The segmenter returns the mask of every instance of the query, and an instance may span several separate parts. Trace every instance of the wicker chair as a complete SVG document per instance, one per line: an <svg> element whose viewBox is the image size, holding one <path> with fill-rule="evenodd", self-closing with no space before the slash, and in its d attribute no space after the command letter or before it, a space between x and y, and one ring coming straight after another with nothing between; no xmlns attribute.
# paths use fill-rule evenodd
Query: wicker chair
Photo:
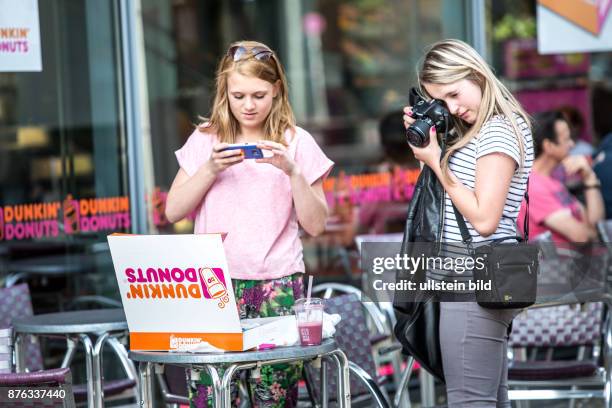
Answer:
<svg viewBox="0 0 612 408"><path fill-rule="evenodd" d="M605 294L605 270L609 261L607 254L601 252L587 263L565 255L560 255L559 251L541 260L538 285L571 288L573 292L563 293L550 305L540 304L525 310L514 319L512 332L509 339L509 396L511 400L535 400L568 399L572 400L586 398L603 398L606 407L612 408L611 394L612 376L610 369L612 362L612 327L608 312L610 299ZM582 290L594 295L579 296Z"/></svg>
<svg viewBox="0 0 612 408"><path fill-rule="evenodd" d="M45 394L52 396L48 398L20 398L10 399L3 391L0 395L0 406L7 407L12 406L37 408L40 407L54 407L71 408L75 407L75 401L72 389L72 382L71 373L69 368L59 368L33 372L21 373L8 373L0 374L0 387L6 391L17 388L28 392L32 391L36 396L35 392L41 393L44 389Z"/></svg>

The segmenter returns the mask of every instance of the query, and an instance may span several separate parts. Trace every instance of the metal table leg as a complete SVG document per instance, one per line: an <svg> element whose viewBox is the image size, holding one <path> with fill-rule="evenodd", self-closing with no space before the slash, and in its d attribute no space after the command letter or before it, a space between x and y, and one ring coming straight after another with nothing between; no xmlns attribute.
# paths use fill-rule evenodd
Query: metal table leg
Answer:
<svg viewBox="0 0 612 408"><path fill-rule="evenodd" d="M25 372L25 337L27 336L18 333L15 337L14 342L15 361L16 365L16 372Z"/></svg>
<svg viewBox="0 0 612 408"><path fill-rule="evenodd" d="M217 369L212 365L207 365L205 366L211 378L213 391L213 406L216 408L231 407L229 402L225 406L225 398L221 380L220 380ZM224 375L224 381L225 379L225 373ZM230 398L228 396L228 401Z"/></svg>
<svg viewBox="0 0 612 408"><path fill-rule="evenodd" d="M97 338L94 346L92 350L93 351L92 356L93 368L94 380L94 384L95 398L96 406L102 408L103 406L104 393L103 388L103 381L102 358L102 351L105 341L109 338L109 333L103 333Z"/></svg>
<svg viewBox="0 0 612 408"><path fill-rule="evenodd" d="M137 370L132 360L129 359L127 351L122 343L115 337L110 337L107 341L108 345L111 346L121 363L128 378L129 379L134 380L137 384L137 388L139 382Z"/></svg>
<svg viewBox="0 0 612 408"><path fill-rule="evenodd" d="M72 362L74 355L75 355L78 343L78 338L74 338L70 336L66 337L67 346L67 350L62 362L61 365L62 368L66 368L70 366Z"/></svg>
<svg viewBox="0 0 612 408"><path fill-rule="evenodd" d="M226 369L223 375L222 381L221 382L221 386L223 397L222 399L224 408L231 408L231 381L234 374L239 367L237 364L233 364Z"/></svg>
<svg viewBox="0 0 612 408"><path fill-rule="evenodd" d="M328 408L329 398L327 385L327 361L322 357L320 367L320 377L321 385L320 383L321 395L321 408Z"/></svg>
<svg viewBox="0 0 612 408"><path fill-rule="evenodd" d="M340 408L347 407L347 408L351 406L350 386L349 373L349 369L348 360L345 354L339 349L338 349L331 353L331 354L336 362L337 369L338 385L338 405Z"/></svg>
<svg viewBox="0 0 612 408"><path fill-rule="evenodd" d="M95 376L98 375L94 373L93 360L93 346L90 338L85 334L80 334L79 339L83 345L85 350L86 369L87 377L87 395L88 407L97 408L96 397Z"/></svg>
<svg viewBox="0 0 612 408"><path fill-rule="evenodd" d="M395 407L404 408L411 408L411 404L409 395L408 390L408 382L410 378L412 371L413 366L415 361L413 357L409 357L407 361L407 365L404 372L403 371L401 379L393 401Z"/></svg>
<svg viewBox="0 0 612 408"><path fill-rule="evenodd" d="M139 390L140 398L140 407L152 408L152 367L152 363L146 362L140 362L138 370L139 370L140 386Z"/></svg>
<svg viewBox="0 0 612 408"><path fill-rule="evenodd" d="M431 406L435 406L435 383L434 377L425 370L421 369L419 374L421 387L421 403L423 407Z"/></svg>

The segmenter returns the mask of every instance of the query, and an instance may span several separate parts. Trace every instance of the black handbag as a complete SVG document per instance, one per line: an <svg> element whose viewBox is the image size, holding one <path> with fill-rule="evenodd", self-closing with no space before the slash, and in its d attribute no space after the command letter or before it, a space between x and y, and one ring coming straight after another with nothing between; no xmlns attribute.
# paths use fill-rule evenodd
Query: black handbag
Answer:
<svg viewBox="0 0 612 408"><path fill-rule="evenodd" d="M440 304L433 299L433 294L425 291L417 291L407 296L395 291L394 304L397 321L394 330L396 337L403 347L403 352L412 356L425 369L440 381L444 382L444 376L439 336ZM401 250L402 254L421 254L423 248L428 248L433 252L439 251L442 231L441 218L444 207L444 191L439 181L431 169L425 165L420 173L409 207ZM425 270L418 270L413 274L400 270L395 278L419 282L425 280ZM418 243L429 243L423 246Z"/></svg>
<svg viewBox="0 0 612 408"><path fill-rule="evenodd" d="M528 307L535 303L537 292L537 276L539 265L539 249L537 245L527 243L528 239L529 195L528 197L528 187L525 194L526 208L525 217L523 226L524 238L519 236L509 236L496 239L476 248L472 248L472 239L469 233L463 216L453 203L453 208L462 237L463 244L467 246L468 252L474 259L474 264L479 266L473 268L474 282L490 282L490 288L475 291L477 303L484 308L495 309L515 309Z"/></svg>

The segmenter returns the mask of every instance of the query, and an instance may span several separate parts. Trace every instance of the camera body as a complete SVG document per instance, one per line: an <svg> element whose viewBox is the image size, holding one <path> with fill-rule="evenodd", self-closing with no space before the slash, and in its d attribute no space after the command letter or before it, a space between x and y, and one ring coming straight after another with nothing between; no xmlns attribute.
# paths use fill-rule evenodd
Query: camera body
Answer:
<svg viewBox="0 0 612 408"><path fill-rule="evenodd" d="M453 125L450 114L443 101L436 99L427 101L419 94L415 88L412 88L410 93L409 100L412 107L412 117L416 121L406 129L406 136L410 144L416 147L424 147L428 145L430 140L429 131L433 125L436 129L436 133L444 133L450 131Z"/></svg>

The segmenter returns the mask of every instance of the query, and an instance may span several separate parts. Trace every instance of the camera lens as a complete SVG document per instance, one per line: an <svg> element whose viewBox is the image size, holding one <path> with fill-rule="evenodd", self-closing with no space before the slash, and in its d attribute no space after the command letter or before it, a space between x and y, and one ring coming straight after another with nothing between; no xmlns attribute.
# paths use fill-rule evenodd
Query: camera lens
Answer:
<svg viewBox="0 0 612 408"><path fill-rule="evenodd" d="M407 128L406 132L406 136L410 144L416 147L424 147L428 145L430 140L429 135L429 130L432 125L429 121L418 119L411 125Z"/></svg>

